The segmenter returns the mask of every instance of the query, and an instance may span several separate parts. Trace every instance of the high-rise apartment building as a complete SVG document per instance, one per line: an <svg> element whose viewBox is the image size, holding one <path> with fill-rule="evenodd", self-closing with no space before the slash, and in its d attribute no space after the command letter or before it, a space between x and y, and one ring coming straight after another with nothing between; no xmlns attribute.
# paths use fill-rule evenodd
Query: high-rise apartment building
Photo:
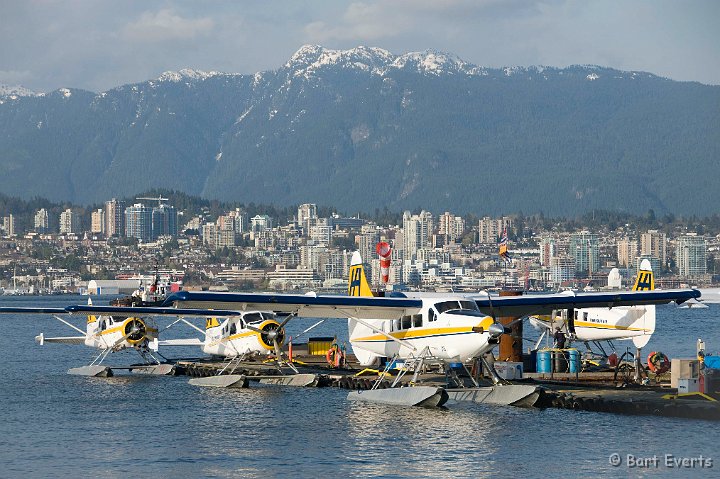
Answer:
<svg viewBox="0 0 720 479"><path fill-rule="evenodd" d="M479 222L479 243L484 244L496 244L501 236L504 229L508 229L512 227L512 219L508 217L502 217L498 219L494 219L489 217L484 217Z"/></svg>
<svg viewBox="0 0 720 479"><path fill-rule="evenodd" d="M543 236L540 241L540 262L542 266L547 267L551 266L551 259L557 255L557 251L556 247L555 238L548 236Z"/></svg>
<svg viewBox="0 0 720 479"><path fill-rule="evenodd" d="M47 210L44 208L40 208L42 209L38 210L34 217L34 230L38 233L45 233L49 232L49 216Z"/></svg>
<svg viewBox="0 0 720 479"><path fill-rule="evenodd" d="M406 260L415 259L418 249L430 246L430 240L433 229L433 217L431 213L423 210L419 215L413 215L408 211L404 212L403 217L403 246L404 256Z"/></svg>
<svg viewBox="0 0 720 479"><path fill-rule="evenodd" d="M147 242L152 241L152 228L153 224L152 219L152 209L147 207L144 204L138 203L125 208L125 236Z"/></svg>
<svg viewBox="0 0 720 479"><path fill-rule="evenodd" d="M314 225L317 219L317 208L315 204L303 204L298 207L297 220L298 224L303 230L303 235L308 236L310 232L310 227Z"/></svg>
<svg viewBox="0 0 720 479"><path fill-rule="evenodd" d="M60 234L77 234L81 233L81 224L80 217L78 213L72 211L72 209L68 208L60 214L59 219L59 230Z"/></svg>
<svg viewBox="0 0 720 479"><path fill-rule="evenodd" d="M15 231L15 219L13 214L9 214L8 216L3 217L2 222L2 226L4 235L8 237L15 236L16 232Z"/></svg>
<svg viewBox="0 0 720 479"><path fill-rule="evenodd" d="M177 212L175 208L166 204L161 204L161 205L154 207L151 214L152 220L152 239L156 239L160 236L177 236L178 232L177 219Z"/></svg>
<svg viewBox="0 0 720 479"><path fill-rule="evenodd" d="M125 202L114 198L105 202L105 235L108 237L125 235L126 231L125 224Z"/></svg>
<svg viewBox="0 0 720 479"><path fill-rule="evenodd" d="M598 235L587 231L570 234L570 255L575 259L575 269L576 275L590 276L594 273L598 272L600 268L599 251L599 242Z"/></svg>
<svg viewBox="0 0 720 479"><path fill-rule="evenodd" d="M648 232L641 234L640 243L640 255L648 255L657 258L662 268L666 268L667 262L667 241L666 234L655 230L649 230Z"/></svg>
<svg viewBox="0 0 720 479"><path fill-rule="evenodd" d="M681 236L676 239L676 262L679 276L689 278L697 277L707 274L707 245L704 237L693 234Z"/></svg>
<svg viewBox="0 0 720 479"><path fill-rule="evenodd" d="M439 223L438 234L442 235L446 235L451 243L456 241L461 238L462 235L465 230L465 220L460 216L455 216L448 212L446 212L439 217Z"/></svg>
<svg viewBox="0 0 720 479"><path fill-rule="evenodd" d="M266 215L255 215L251 220L251 230L253 233L257 233L265 231L273 228L273 220L270 216Z"/></svg>
<svg viewBox="0 0 720 479"><path fill-rule="evenodd" d="M623 238L617 241L617 254L618 266L626 268L633 267L638 256L638 242L629 238Z"/></svg>
<svg viewBox="0 0 720 479"><path fill-rule="evenodd" d="M106 224L105 209L98 209L93 211L91 215L91 233L95 234L104 235L105 233Z"/></svg>

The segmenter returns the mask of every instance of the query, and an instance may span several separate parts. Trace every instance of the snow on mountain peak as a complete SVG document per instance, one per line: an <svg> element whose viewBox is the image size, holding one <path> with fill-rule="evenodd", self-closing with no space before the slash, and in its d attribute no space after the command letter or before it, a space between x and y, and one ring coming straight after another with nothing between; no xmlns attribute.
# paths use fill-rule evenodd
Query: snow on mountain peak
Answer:
<svg viewBox="0 0 720 479"><path fill-rule="evenodd" d="M208 72L199 70L188 69L186 68L177 72L173 71L167 71L161 74L157 81L179 82L185 79L198 80L202 81L215 76L220 75L220 73L216 71L212 71Z"/></svg>
<svg viewBox="0 0 720 479"><path fill-rule="evenodd" d="M0 97L7 97L13 99L20 97L38 96L38 93L18 85L14 86L0 84Z"/></svg>
<svg viewBox="0 0 720 479"><path fill-rule="evenodd" d="M471 75L486 75L485 70L464 61L454 55L434 50L427 50L423 52L412 52L397 56L384 49L372 47L360 46L347 50L337 50L329 49L316 45L303 45L290 59L284 67L291 70L294 77L301 76L308 78L324 67L335 66L362 70L378 75L384 75L391 69L414 68L421 73L437 75L448 73L463 73Z"/></svg>

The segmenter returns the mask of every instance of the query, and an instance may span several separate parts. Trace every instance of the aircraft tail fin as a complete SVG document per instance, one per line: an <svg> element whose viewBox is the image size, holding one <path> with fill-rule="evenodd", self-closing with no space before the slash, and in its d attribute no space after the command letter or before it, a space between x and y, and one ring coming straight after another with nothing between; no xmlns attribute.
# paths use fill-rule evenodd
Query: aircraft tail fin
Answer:
<svg viewBox="0 0 720 479"><path fill-rule="evenodd" d="M641 335L633 337L632 341L637 348L642 348L648 343L655 329L656 317L655 305L649 305L642 308L634 308L633 312L637 314L637 318L631 326L641 329L646 332ZM650 261L647 259L643 259L634 285L632 291L651 291L655 289L654 284L654 275Z"/></svg>
<svg viewBox="0 0 720 479"><path fill-rule="evenodd" d="M377 363L380 357L374 353L360 347L354 339L374 334L373 330L351 318L348 318L348 330L350 343L354 353L359 363L364 366L369 366ZM349 274L348 285L348 296L357 296L370 297L374 296L366 277L360 253L356 251L352 256Z"/></svg>
<svg viewBox="0 0 720 479"><path fill-rule="evenodd" d="M643 259L640 265L640 269L637 275L635 283L632 289L634 291L650 291L654 290L654 276L651 265L649 260Z"/></svg>
<svg viewBox="0 0 720 479"><path fill-rule="evenodd" d="M349 274L348 287L348 296L364 296L371 297L373 294L366 277L360 253L356 251L352 256Z"/></svg>

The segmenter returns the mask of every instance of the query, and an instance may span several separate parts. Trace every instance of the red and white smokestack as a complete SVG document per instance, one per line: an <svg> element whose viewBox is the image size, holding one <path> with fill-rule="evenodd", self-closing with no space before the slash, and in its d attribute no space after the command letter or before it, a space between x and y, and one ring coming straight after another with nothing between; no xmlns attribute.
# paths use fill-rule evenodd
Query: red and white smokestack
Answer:
<svg viewBox="0 0 720 479"><path fill-rule="evenodd" d="M390 245L386 242L379 242L376 246L376 251L380 258L380 267L381 279L382 283L387 284L389 280L389 270L391 262L391 249Z"/></svg>

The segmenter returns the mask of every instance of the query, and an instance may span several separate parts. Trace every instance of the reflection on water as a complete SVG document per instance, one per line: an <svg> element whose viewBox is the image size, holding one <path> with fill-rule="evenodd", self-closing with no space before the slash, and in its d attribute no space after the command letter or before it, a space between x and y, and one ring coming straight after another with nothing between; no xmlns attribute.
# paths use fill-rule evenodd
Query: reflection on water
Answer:
<svg viewBox="0 0 720 479"><path fill-rule="evenodd" d="M185 377L118 376L107 379L69 376L66 369L88 363L89 349L62 345L37 346L32 339L40 330L49 335L67 335L66 327L42 316L25 318L4 329L0 342L5 368L0 377L0 402L3 412L0 433L0 476L7 477L265 477L351 476L372 477L532 477L638 475L644 472L612 468L607 457L614 452L644 456L671 454L688 457L700 454L720 460L720 451L716 443L715 424L698 421L553 410L540 411L472 404L452 404L445 410L395 407L349 402L346 391L334 389L303 389L251 384L251 389L228 390L191 387ZM658 308L658 330L648 349L660 349L670 356L693 355L696 336L705 338L709 351L720 351L720 334L717 327L718 304L702 310L677 310L673 307ZM57 304L66 305L67 298L13 298L13 305ZM334 324L341 339L345 322ZM125 363L137 360L131 354L118 360ZM332 329L321 331L316 335L332 335ZM652 470L652 476L669 472ZM298 322L297 331L307 327ZM683 338L690 330L693 337Z"/></svg>

